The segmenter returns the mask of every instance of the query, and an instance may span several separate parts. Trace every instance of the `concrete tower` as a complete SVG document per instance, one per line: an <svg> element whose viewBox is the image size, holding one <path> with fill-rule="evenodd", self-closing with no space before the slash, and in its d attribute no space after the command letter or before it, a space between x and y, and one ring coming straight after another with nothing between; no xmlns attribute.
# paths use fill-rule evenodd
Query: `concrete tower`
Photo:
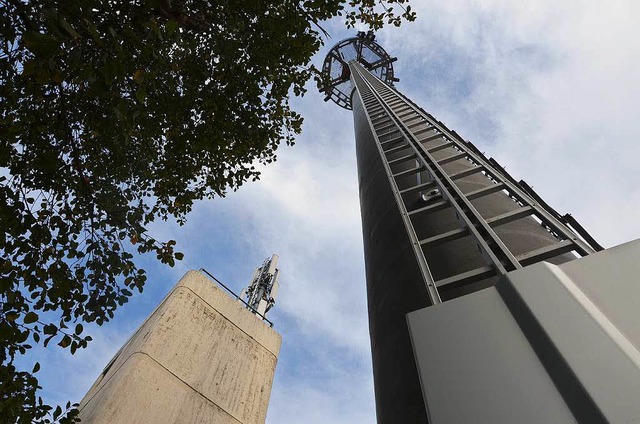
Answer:
<svg viewBox="0 0 640 424"><path fill-rule="evenodd" d="M109 363L80 403L81 423L127 424L188 423L255 424L264 423L281 341L280 335L273 330L272 325L264 316L266 307L258 311L254 306L235 296L230 296L223 284L205 270L187 272L149 317L131 337ZM248 291L261 293L248 299L255 305L273 305L277 283L277 255L266 260L250 283Z"/></svg>
<svg viewBox="0 0 640 424"><path fill-rule="evenodd" d="M394 88L394 61L374 39L373 33L360 33L335 45L324 60L324 94L340 106L353 111L365 257L369 319L377 416L379 423L548 422L608 422L607 408L632 415L620 415L637 419L638 407L629 402L612 405L595 394L622 388L611 375L601 381L583 365L625 367L632 375L624 388L640 394L640 353L640 312L620 318L620 325L634 330L631 338L618 339L619 327L600 340L598 331L584 333L584 323L600 328L615 319L598 315L603 309L617 310L616 302L609 297L617 277L623 287L614 297L621 301L628 294L640 295L640 290L623 277L625 271L606 277L608 286L597 285L594 268L606 274L613 269L622 270L614 261L633 267L631 259L612 258L617 253L591 255L602 249L569 214L562 216L545 204L525 182L515 180L494 160L486 157L476 148ZM602 358L586 358L570 341L579 332L581 349L609 349L616 352L607 366ZM575 269L590 270L567 277ZM519 286L539 288L525 293Z"/></svg>

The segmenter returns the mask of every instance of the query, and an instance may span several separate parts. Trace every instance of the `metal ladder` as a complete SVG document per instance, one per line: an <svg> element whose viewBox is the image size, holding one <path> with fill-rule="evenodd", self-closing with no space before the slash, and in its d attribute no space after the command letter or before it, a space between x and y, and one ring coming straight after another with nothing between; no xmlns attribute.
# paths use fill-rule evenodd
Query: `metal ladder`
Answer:
<svg viewBox="0 0 640 424"><path fill-rule="evenodd" d="M555 211L546 209L542 203L535 200L493 160L485 158L471 142L465 141L392 87L382 82L365 69L362 65L354 61L349 63L352 81L364 104L367 118L374 134L374 138L430 297L432 304L442 303L439 289L449 285L472 284L490 277L502 275L510 271L572 251L581 256L590 254L597 250L582 239L560 220ZM444 243L468 236L472 236L486 265L475 269L434 281L422 247L428 245ZM495 228L525 217L534 218L557 239L556 243L515 256L496 233ZM452 207L460 224L459 228L421 239L417 235L411 217L417 214L428 214ZM512 198L518 205L516 209L485 220L474 206L472 200L501 191ZM455 182L475 174L482 174L491 181L491 185L465 193ZM408 207L403 196L411 192L430 193L423 197L429 200L425 205L416 209ZM473 166L456 173L447 173L442 165L460 160L467 160ZM397 181L411 175L416 175L416 185L401 190ZM412 163L416 166L394 173L391 168L400 163ZM456 153L436 160L434 153L450 148ZM428 181L420 181L420 175L428 175ZM401 151L408 151L406 155L393 157Z"/></svg>

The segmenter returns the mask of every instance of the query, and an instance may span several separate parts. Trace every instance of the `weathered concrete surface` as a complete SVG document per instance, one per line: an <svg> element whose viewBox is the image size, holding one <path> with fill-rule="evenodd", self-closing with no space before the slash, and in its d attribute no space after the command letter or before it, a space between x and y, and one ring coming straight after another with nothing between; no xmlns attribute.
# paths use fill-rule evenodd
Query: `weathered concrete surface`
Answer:
<svg viewBox="0 0 640 424"><path fill-rule="evenodd" d="M275 331L216 286L211 280L198 271L189 271L116 355L82 400L80 406L82 423L264 423L281 339Z"/></svg>

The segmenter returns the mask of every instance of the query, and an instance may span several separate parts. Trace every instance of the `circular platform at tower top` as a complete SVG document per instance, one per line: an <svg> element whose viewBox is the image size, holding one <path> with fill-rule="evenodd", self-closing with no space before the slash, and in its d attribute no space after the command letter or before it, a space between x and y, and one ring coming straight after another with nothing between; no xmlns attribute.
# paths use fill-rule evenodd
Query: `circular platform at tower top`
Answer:
<svg viewBox="0 0 640 424"><path fill-rule="evenodd" d="M325 82L321 89L326 95L325 101L331 100L343 108L351 110L351 94L353 89L350 77L349 62L356 61L360 63L382 81L390 85L399 80L394 76L393 63L396 59L391 57L376 41L373 32L358 32L357 36L345 39L333 46L325 58L322 68L322 72Z"/></svg>

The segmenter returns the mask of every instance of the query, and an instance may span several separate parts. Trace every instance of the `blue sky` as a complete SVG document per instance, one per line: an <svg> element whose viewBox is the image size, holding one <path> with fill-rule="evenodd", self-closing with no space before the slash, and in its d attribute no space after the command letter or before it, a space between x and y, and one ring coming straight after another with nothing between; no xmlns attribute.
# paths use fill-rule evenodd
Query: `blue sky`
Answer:
<svg viewBox="0 0 640 424"><path fill-rule="evenodd" d="M636 217L640 208L640 167L636 164L640 153L640 38L634 17L640 16L640 5L633 1L541 0L537 2L449 0L445 2L413 1L419 19L414 23L381 31L377 41L399 59L395 64L398 88L442 121L502 163L517 178L525 178L559 213L571 212L605 247L640 238L640 223ZM282 274L280 299L269 315L283 338L267 423L369 423L375 420L368 335L363 260L351 113L324 101L311 85L307 96L293 101L306 120L296 146L280 148L278 161L265 169L261 181L249 184L227 197L197 204L184 228L161 222L151 229L158 238L175 238L186 259L171 269L156 263L154 258L140 258L150 277L144 292L120 309L115 319L101 327L90 326L85 330L95 338L90 347L72 356L57 348L36 351L24 361L42 363L39 375L48 401L79 400L114 353L188 269L204 267L239 293L261 261L272 253L280 253ZM350 34L336 22L325 26L333 36L315 60L319 64L331 45Z"/></svg>

